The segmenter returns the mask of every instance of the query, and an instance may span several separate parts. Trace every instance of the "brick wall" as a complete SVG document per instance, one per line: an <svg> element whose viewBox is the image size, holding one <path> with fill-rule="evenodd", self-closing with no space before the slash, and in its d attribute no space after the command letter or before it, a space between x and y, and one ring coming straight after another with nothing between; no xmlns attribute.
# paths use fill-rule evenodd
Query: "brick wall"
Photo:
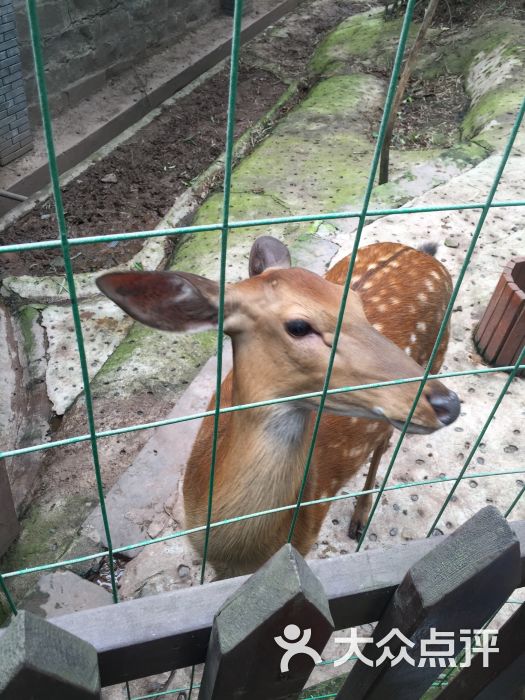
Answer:
<svg viewBox="0 0 525 700"><path fill-rule="evenodd" d="M13 0L0 0L0 165L5 165L32 148L32 140L29 123L20 53L17 37Z"/></svg>
<svg viewBox="0 0 525 700"><path fill-rule="evenodd" d="M162 47L178 39L220 11L220 0L37 0L46 68L46 77L51 106L55 112L77 103L84 97L96 91L110 78ZM33 72L31 52L24 0L9 0L14 2L24 76L31 123L38 118L37 95Z"/></svg>

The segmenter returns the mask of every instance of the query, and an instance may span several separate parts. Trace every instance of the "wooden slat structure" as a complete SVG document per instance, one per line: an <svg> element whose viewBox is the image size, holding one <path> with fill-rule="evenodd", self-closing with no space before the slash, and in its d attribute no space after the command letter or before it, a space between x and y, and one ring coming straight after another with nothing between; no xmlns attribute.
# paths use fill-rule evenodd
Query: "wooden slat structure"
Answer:
<svg viewBox="0 0 525 700"><path fill-rule="evenodd" d="M5 552L18 535L20 530L8 477L5 464L5 460L0 460L0 556Z"/></svg>
<svg viewBox="0 0 525 700"><path fill-rule="evenodd" d="M520 353L525 344L525 257L519 257L510 261L504 268L495 290L480 322L475 332L475 341L482 356L491 364L497 366L508 366L517 362Z"/></svg>
<svg viewBox="0 0 525 700"><path fill-rule="evenodd" d="M328 631L330 614L335 629L343 629L377 621L381 629L411 621L405 631L414 635L432 623L452 625L456 614L458 624L474 627L484 615L486 620L512 588L525 585L525 521L508 522L489 505L449 537L439 536L415 541L386 550L373 550L305 563L287 547L279 551L280 560L268 582L264 568L252 576L236 578L53 618L51 624L87 642L97 650L102 687L204 662L209 649L209 664L205 673L201 700L209 698L237 697L230 687L236 665L241 675L242 653L246 658L261 641L256 632L259 623L266 638L289 623L312 631L313 649L319 650ZM236 644L225 644L221 637L220 610L225 612L225 620L235 620L234 609L250 611L235 632ZM279 688L275 665L282 651L276 646L261 662L268 678L274 673L272 691ZM297 688L306 678L306 670L294 667L296 656L289 666L294 675L293 691L283 681L281 697L297 697ZM293 623L291 599L298 601L299 619ZM402 618L393 616L393 605L404 605ZM375 680L361 697L372 699ZM5 631L0 630L0 657L3 651ZM323 594L327 600L329 613L322 607ZM292 597L281 594L284 590L292 591ZM215 631L210 642L215 619Z"/></svg>
<svg viewBox="0 0 525 700"><path fill-rule="evenodd" d="M305 635L304 643L317 654L319 658L334 628L326 596L321 584L298 553L289 544L280 549L263 567L247 580L219 610L214 619L199 696L200 700L286 700L297 695L305 685L315 665L314 655L301 653L281 669L286 650ZM308 628L306 632L297 625L298 621L305 621ZM280 638L282 646L275 642Z"/></svg>
<svg viewBox="0 0 525 700"><path fill-rule="evenodd" d="M439 700L468 700L474 696L477 700L490 700L497 698L508 700L523 700L525 693L525 604L522 604L509 620L504 624L499 632L497 643L498 652L490 656L490 664L483 666L484 659L482 654L475 655L471 664L461 670L459 674L454 677L439 695Z"/></svg>
<svg viewBox="0 0 525 700"><path fill-rule="evenodd" d="M375 661L372 667L360 659L355 663L336 700L389 700L396 697L405 700L419 700L443 669L434 657L434 663L423 653L421 641L432 638L432 629L450 636L453 651L457 654L463 649L461 631L467 629L479 629L504 603L521 582L520 544L514 532L495 508L489 507L480 511L411 567L400 584L374 630L373 640L364 647L363 654L366 659ZM388 643L389 650L396 658L404 646L410 661L403 658L396 665L379 661L384 651L381 642L394 629L397 635ZM447 664L449 659L443 654L441 659ZM397 636L399 631L409 643ZM432 652L432 644L426 651Z"/></svg>

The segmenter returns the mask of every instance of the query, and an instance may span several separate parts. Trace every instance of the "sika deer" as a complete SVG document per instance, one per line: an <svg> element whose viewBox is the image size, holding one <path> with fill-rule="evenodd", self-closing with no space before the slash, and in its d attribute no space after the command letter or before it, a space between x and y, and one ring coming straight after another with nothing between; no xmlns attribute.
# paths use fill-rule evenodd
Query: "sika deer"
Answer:
<svg viewBox="0 0 525 700"><path fill-rule="evenodd" d="M226 286L224 331L232 338L234 364L222 387L222 407L317 391L322 389L349 259L340 260L323 278L305 269L291 268L288 249L274 238L260 237L251 250L248 279ZM399 244L382 242L359 250L334 365L330 388L359 385L421 375L432 349L451 291L451 279L445 268L430 255ZM297 401L221 415L214 489L212 522L295 503L301 482L318 398ZM374 488L377 467L394 428L403 426L419 385L407 384L328 395L304 498L310 500L333 495L372 457L364 489ZM202 277L182 272L124 272L104 275L97 281L100 289L137 320L159 329L177 331L198 330L217 327L219 284ZM291 510L218 527L211 531L208 556L219 576L247 574L262 564L286 541L291 519ZM203 421L187 467L183 486L187 528L198 527L206 522L213 417ZM408 432L426 434L451 423L459 416L459 398L436 379L427 383ZM316 539L329 504L302 507L292 543L305 555ZM366 520L372 497L360 496L351 521L350 534L354 538ZM432 370L439 369L449 339L446 333ZM198 551L202 551L203 536L201 532L191 538Z"/></svg>

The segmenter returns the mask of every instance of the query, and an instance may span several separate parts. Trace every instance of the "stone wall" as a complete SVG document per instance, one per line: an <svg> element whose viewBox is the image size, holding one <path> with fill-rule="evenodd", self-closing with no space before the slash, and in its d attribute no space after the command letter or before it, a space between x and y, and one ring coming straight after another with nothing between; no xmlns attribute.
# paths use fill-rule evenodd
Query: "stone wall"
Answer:
<svg viewBox="0 0 525 700"><path fill-rule="evenodd" d="M107 80L161 47L175 41L219 12L220 0L37 0L39 14L49 97L53 110L59 111L78 102L101 87ZM31 122L38 118L37 97L25 5L25 0L14 0L21 55Z"/></svg>

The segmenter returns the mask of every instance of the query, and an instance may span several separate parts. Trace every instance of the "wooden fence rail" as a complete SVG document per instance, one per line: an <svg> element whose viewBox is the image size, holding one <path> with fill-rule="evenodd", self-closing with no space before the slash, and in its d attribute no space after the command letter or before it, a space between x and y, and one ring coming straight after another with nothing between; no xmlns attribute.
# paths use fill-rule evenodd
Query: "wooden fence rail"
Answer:
<svg viewBox="0 0 525 700"><path fill-rule="evenodd" d="M443 669L439 665L423 664L415 646L435 628L453 635L456 653L462 647L462 629L479 629L515 589L525 585L525 521L508 523L494 507L486 507L450 535L415 541L387 550L374 550L306 563L288 544L252 576L228 580L40 621L53 629L53 633L76 637L96 652L102 687L206 661L199 700L248 699L275 700L296 698L333 629L343 629L378 620L373 640L361 650L365 658L378 660L378 641L396 629L414 646L411 653L416 663L386 663L370 667L363 660L355 664L337 699L419 698ZM490 671L483 669L476 686L462 675L476 671L465 667L444 691L446 700L493 697L492 688L525 688L524 641L515 642L523 628L523 608L501 630L501 656L492 653ZM9 629L0 633L0 696L15 672L5 662L18 642ZM297 641L310 650L290 657L289 668L281 667L283 656ZM64 680L70 700L94 696L79 686L73 692L70 678ZM396 639L389 642L390 651L396 653ZM56 681L57 671L48 665L48 670ZM522 698L504 693L498 697ZM23 695L5 697L23 700Z"/></svg>
<svg viewBox="0 0 525 700"><path fill-rule="evenodd" d="M1 557L18 535L20 530L11 489L4 460L0 460L0 555Z"/></svg>

